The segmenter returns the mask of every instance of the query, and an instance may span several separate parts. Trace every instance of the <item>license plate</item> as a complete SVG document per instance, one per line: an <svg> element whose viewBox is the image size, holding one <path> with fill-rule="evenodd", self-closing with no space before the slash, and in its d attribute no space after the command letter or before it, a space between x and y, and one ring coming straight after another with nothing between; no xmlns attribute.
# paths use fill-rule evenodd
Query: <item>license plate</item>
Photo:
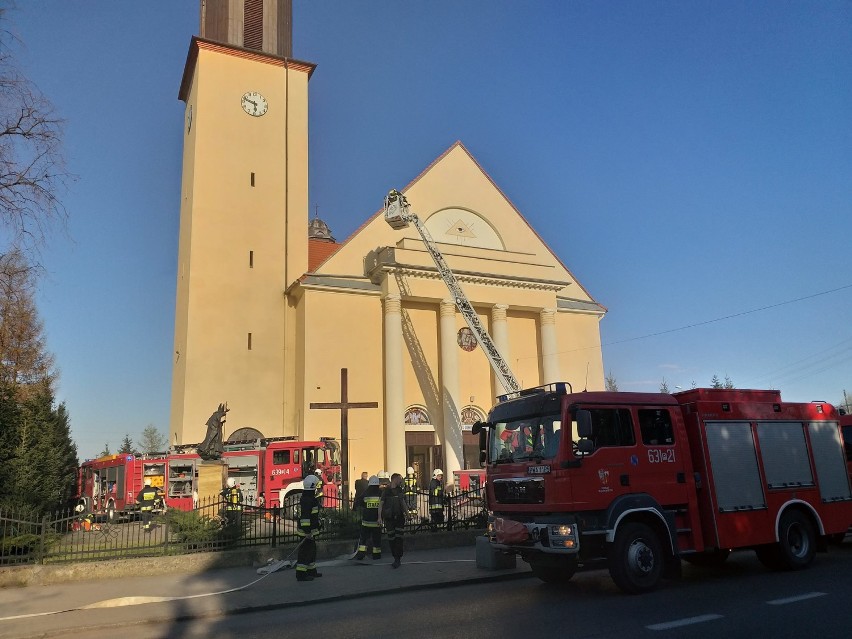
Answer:
<svg viewBox="0 0 852 639"><path fill-rule="evenodd" d="M551 472L551 465L538 465L536 466L532 466L528 467L528 474L547 474Z"/></svg>

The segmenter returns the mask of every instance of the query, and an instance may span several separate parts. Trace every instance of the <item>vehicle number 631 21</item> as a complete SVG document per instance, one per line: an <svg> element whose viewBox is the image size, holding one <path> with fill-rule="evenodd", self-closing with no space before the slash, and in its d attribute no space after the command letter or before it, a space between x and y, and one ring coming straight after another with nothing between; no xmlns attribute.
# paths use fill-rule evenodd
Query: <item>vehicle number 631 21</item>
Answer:
<svg viewBox="0 0 852 639"><path fill-rule="evenodd" d="M648 449L648 459L650 463L675 463L675 450L673 449Z"/></svg>

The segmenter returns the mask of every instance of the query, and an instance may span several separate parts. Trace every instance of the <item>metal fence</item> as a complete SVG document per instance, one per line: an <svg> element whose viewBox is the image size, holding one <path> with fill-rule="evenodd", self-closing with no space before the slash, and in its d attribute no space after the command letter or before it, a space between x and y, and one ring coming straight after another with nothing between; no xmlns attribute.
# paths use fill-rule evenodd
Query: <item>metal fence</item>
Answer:
<svg viewBox="0 0 852 639"><path fill-rule="evenodd" d="M192 553L257 546L273 547L297 542L298 498L286 501L284 508L269 508L247 505L236 511L229 511L222 500L203 501L192 511L169 510L155 513L150 527L146 528L136 512L109 521L106 516L98 517L77 512L71 509L38 518L18 512L0 510L0 566L23 564L43 564ZM432 530L451 530L461 528L484 528L487 515L479 490L446 493L442 510L443 522L432 523L427 493L418 493L409 510L406 529L409 534ZM355 540L359 534L360 516L349 502L334 499L334 503L326 503L321 511L321 540Z"/></svg>

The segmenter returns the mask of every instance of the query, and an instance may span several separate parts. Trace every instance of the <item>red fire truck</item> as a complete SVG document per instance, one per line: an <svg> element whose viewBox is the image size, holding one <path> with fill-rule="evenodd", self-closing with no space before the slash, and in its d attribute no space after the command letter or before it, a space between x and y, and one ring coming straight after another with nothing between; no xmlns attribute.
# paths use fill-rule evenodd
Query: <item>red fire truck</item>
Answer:
<svg viewBox="0 0 852 639"><path fill-rule="evenodd" d="M719 564L735 549L754 549L761 563L775 570L794 570L806 567L827 542L841 540L852 522L852 496L836 410L828 403L784 403L778 391L694 389L672 395L607 392L574 393L566 382L504 395L491 411L487 422L476 425L487 473L487 503L491 513L488 533L493 549L522 556L541 580L558 583L570 579L578 567L606 561L613 581L630 594L653 590L663 576L677 576L681 559L696 564Z"/></svg>
<svg viewBox="0 0 852 639"><path fill-rule="evenodd" d="M194 445L174 447L170 452L139 456L118 454L84 462L78 472L78 499L81 510L114 521L138 510L135 500L146 479L163 491L165 506L190 511L194 506L194 496L197 486L197 469L202 462ZM318 441L297 441L294 437L265 438L254 442L225 442L222 458L227 463L229 476L237 480L247 504L263 504L268 507L277 507L281 499L292 499L302 487L302 477L318 468L322 470L327 504L337 497L340 481L339 443L331 438L322 438Z"/></svg>
<svg viewBox="0 0 852 639"><path fill-rule="evenodd" d="M844 443L845 453L849 475L852 477L852 415L845 415L840 417L841 430Z"/></svg>

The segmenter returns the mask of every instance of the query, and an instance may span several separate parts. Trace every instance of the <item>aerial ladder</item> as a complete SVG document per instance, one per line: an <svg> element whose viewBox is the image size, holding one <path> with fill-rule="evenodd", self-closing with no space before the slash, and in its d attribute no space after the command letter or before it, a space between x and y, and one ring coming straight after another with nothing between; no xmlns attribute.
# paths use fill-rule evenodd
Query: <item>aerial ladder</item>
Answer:
<svg viewBox="0 0 852 639"><path fill-rule="evenodd" d="M495 374L507 393L515 393L520 391L520 387L507 363L499 352L491 337L484 327L443 256L437 248L431 235L417 215L411 211L404 195L396 190L391 190L385 198L384 213L386 222L396 230L407 228L409 224L413 225L420 235L428 252L432 258L442 279L451 293L456 305L486 355Z"/></svg>

